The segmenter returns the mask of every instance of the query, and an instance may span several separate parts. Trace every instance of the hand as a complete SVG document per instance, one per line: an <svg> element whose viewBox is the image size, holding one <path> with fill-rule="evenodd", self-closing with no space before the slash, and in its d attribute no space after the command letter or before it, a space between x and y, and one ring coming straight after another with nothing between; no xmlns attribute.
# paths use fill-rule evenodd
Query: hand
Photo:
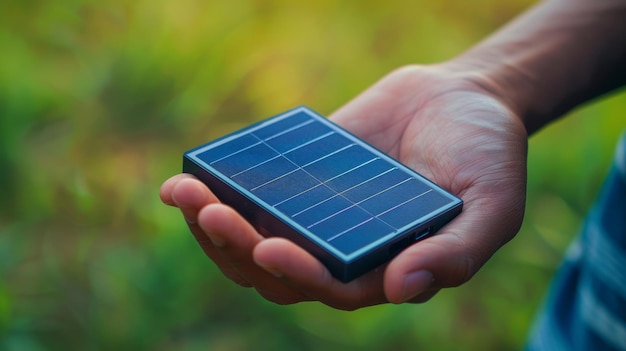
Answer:
<svg viewBox="0 0 626 351"><path fill-rule="evenodd" d="M331 116L332 120L464 199L464 211L435 235L407 248L388 264L345 284L333 278L322 264L301 248L283 238L264 238L234 210L220 203L207 187L192 176L183 174L172 177L161 186L161 198L163 202L180 208L193 234L209 258L213 260L226 276L242 286L253 287L268 300L281 304L316 300L338 309L351 310L380 303L423 302L431 298L442 288L457 286L469 280L494 252L517 233L523 216L525 201L527 133L519 118L477 78L453 71L444 64L436 66L407 66L391 73Z"/></svg>

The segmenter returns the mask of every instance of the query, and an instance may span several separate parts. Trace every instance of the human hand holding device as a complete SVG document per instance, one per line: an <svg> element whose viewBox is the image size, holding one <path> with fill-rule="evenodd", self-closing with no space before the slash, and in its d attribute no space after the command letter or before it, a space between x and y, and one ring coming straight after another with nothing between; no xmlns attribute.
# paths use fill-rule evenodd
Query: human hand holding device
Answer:
<svg viewBox="0 0 626 351"><path fill-rule="evenodd" d="M281 304L317 300L336 308L349 310L385 302L426 301L441 288L459 285L469 279L491 254L517 232L523 214L525 187L526 132L520 121L504 106L471 81L462 79L442 66L409 66L393 72L332 115L332 120L464 199L464 211L436 235L406 249L386 266L370 272L346 284L334 279L323 265L306 251L283 238L264 238L239 214L221 203L205 185L190 175L178 175L165 182L160 190L163 201L181 208L193 233L205 252L229 278L243 286L253 286L267 299Z"/></svg>
<svg viewBox="0 0 626 351"><path fill-rule="evenodd" d="M192 174L208 186L223 203L232 207L265 236L275 235L286 238L304 248L322 262L335 278L347 282L388 261L409 245L431 235L461 212L462 201L406 166L333 123L306 106L299 106L191 149L183 154L183 172Z"/></svg>

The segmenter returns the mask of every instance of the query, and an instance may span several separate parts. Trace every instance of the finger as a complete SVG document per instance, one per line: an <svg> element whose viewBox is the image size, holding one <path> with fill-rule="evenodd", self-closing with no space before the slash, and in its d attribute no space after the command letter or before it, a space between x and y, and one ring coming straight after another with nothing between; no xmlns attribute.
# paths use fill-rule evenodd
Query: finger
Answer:
<svg viewBox="0 0 626 351"><path fill-rule="evenodd" d="M252 285L262 295L269 300L281 304L289 304L306 300L310 300L306 295L290 288L274 275L261 267L254 262L252 252L257 245L265 240L252 225L231 208L220 204L213 204L203 208L199 214L199 225L208 236L225 263L240 276Z"/></svg>
<svg viewBox="0 0 626 351"><path fill-rule="evenodd" d="M217 198L208 188L208 187L191 175L186 177L183 176L176 179L176 181L171 192L171 199L174 203L182 212L187 222L192 224L197 222L198 211L206 205L220 202Z"/></svg>
<svg viewBox="0 0 626 351"><path fill-rule="evenodd" d="M233 209L225 205L217 204L211 204L202 208L198 216L200 226L206 235L216 247L220 249L222 253L230 257L233 264L247 259L251 259L250 255L254 246L264 239L246 220Z"/></svg>
<svg viewBox="0 0 626 351"><path fill-rule="evenodd" d="M172 198L172 192L175 187L177 183L183 179L192 179L196 178L192 175L183 173L182 174L178 174L169 178L161 185L160 190L160 199L164 204L172 206L177 206Z"/></svg>
<svg viewBox="0 0 626 351"><path fill-rule="evenodd" d="M197 216L200 209L208 204L220 202L205 185L192 175L188 174L180 174L170 178L162 185L160 193L161 198L164 203L179 207L184 216L188 226L193 235L205 254L217 265L224 275L239 285L249 287L251 284L242 277L225 262L221 255L217 252L212 243L197 223Z"/></svg>
<svg viewBox="0 0 626 351"><path fill-rule="evenodd" d="M188 225L193 234L203 251L216 265L227 278L239 285L243 287L252 287L252 284L237 272L237 270L232 267L228 261L213 244L206 234L198 224L188 224Z"/></svg>
<svg viewBox="0 0 626 351"><path fill-rule="evenodd" d="M465 281L473 269L473 264L467 254L467 249L463 247L453 234L446 234L442 233L410 246L394 259L388 266L384 284L385 293L390 302L401 303L415 299L436 287L445 287L456 285L456 281Z"/></svg>
<svg viewBox="0 0 626 351"><path fill-rule="evenodd" d="M358 308L387 302L382 287L383 269L377 269L349 283L345 284L334 278L322 263L303 249L288 240L280 238L271 238L259 243L254 251L254 258L257 264L277 276L281 277L286 284L299 291L304 291L311 299L318 300L334 308L345 310L353 310Z"/></svg>
<svg viewBox="0 0 626 351"><path fill-rule="evenodd" d="M427 290L415 297L406 301L406 302L411 303L424 303L428 301L438 293L441 289L435 288L436 289L431 289Z"/></svg>
<svg viewBox="0 0 626 351"><path fill-rule="evenodd" d="M387 267L384 285L386 295L390 302L399 303L415 299L431 290L461 285L470 279L474 274L504 242L500 233L511 232L507 225L501 225L492 219L490 227L483 224L490 223L488 219L476 213L476 206L469 206L462 214L437 234L409 247L399 254Z"/></svg>
<svg viewBox="0 0 626 351"><path fill-rule="evenodd" d="M223 256L219 251L219 250L210 239L206 232L202 229L198 223L188 223L188 226L205 254L210 258L227 278L239 285L245 287L250 287L253 285L237 272Z"/></svg>

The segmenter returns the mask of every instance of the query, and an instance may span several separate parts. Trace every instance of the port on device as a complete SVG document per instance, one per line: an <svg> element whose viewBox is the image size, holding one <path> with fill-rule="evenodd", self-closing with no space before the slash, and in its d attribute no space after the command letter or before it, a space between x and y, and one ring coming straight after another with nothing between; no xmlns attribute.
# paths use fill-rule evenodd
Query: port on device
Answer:
<svg viewBox="0 0 626 351"><path fill-rule="evenodd" d="M414 242L418 241L428 236L432 233L432 225L431 227L427 227L427 228L419 232L414 233L412 241Z"/></svg>
<svg viewBox="0 0 626 351"><path fill-rule="evenodd" d="M394 243L389 249L391 256L394 256L407 247L412 244L428 236L432 233L433 229L432 227L428 227L420 231L415 232L401 240Z"/></svg>

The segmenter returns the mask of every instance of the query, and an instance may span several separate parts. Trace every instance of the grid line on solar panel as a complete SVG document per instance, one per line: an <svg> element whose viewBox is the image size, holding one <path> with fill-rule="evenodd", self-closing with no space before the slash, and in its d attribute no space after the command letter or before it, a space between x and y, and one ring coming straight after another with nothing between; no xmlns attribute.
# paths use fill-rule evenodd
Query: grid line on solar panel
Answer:
<svg viewBox="0 0 626 351"><path fill-rule="evenodd" d="M300 215L305 212L310 210L318 206L320 206L329 201L331 201L339 196L340 195L334 192L333 191L333 195L329 197L324 199L317 203L315 203L308 207L303 209L295 214L291 215L292 218Z"/></svg>
<svg viewBox="0 0 626 351"><path fill-rule="evenodd" d="M372 160L375 156L356 144L350 144L349 146L342 148L303 167L308 172L321 181L325 182L337 176L338 173L342 173L347 170L365 162Z"/></svg>
<svg viewBox="0 0 626 351"><path fill-rule="evenodd" d="M354 171L367 165L381 158L377 157L376 158L369 160L354 167L350 169L340 173L333 177L327 180L326 182L330 182L349 173ZM357 185L354 186L358 186L358 183Z"/></svg>
<svg viewBox="0 0 626 351"><path fill-rule="evenodd" d="M266 163L270 162L278 158L282 157L282 155L277 155L269 159L265 160L250 167L246 169L240 171L230 176L230 178L232 178L236 177L257 167L261 166Z"/></svg>
<svg viewBox="0 0 626 351"><path fill-rule="evenodd" d="M263 199L270 205L276 207L276 204L281 203L285 200L319 185L319 181L304 172L300 169L295 169L295 170L276 180L267 183L252 190L254 194Z"/></svg>
<svg viewBox="0 0 626 351"><path fill-rule="evenodd" d="M283 178L301 169L297 168L296 168L294 169L289 171L272 179L271 179L266 182L256 186L250 189L249 190L253 192L258 189L267 185L271 183L280 181Z"/></svg>
<svg viewBox="0 0 626 351"><path fill-rule="evenodd" d="M278 157L270 162L262 163L251 169L246 172L241 173L231 179L248 190L277 178L294 169L299 167L283 157Z"/></svg>
<svg viewBox="0 0 626 351"><path fill-rule="evenodd" d="M392 211L400 207L405 205L410 202L427 194L433 191L434 190L430 189L422 193L400 203L376 215L377 218L386 214L387 213Z"/></svg>
<svg viewBox="0 0 626 351"><path fill-rule="evenodd" d="M293 216L293 214L297 213L304 209L309 207L313 204L319 202L319 199L324 199L332 197L335 194L332 190L320 183L319 182L318 186L313 187L307 191L303 192L296 197L293 197L287 201L284 202L279 205L276 205L276 209L289 216Z"/></svg>
<svg viewBox="0 0 626 351"><path fill-rule="evenodd" d="M222 160L237 154L242 153L253 147L260 145L263 141L257 141L256 143L252 144L249 145L239 150L237 150L231 153L224 156L218 158L214 160L209 163L211 165L216 163L222 161ZM257 139L256 136L252 136Z"/></svg>
<svg viewBox="0 0 626 351"><path fill-rule="evenodd" d="M355 146L355 144L350 144L348 145L343 147L339 149L333 151L319 158L300 166L301 167L303 168L308 167L318 162L333 156L336 154Z"/></svg>
<svg viewBox="0 0 626 351"><path fill-rule="evenodd" d="M304 143L317 138L331 131L329 127L321 123L310 123L294 129L287 133L264 140L264 142L279 152L283 153L299 146Z"/></svg>
<svg viewBox="0 0 626 351"><path fill-rule="evenodd" d="M340 192L333 191L332 189L329 189L333 195L321 201L299 211L291 215L291 217L296 217L301 213L306 211L316 206L321 205L325 202L335 197L340 196L345 199L349 201L343 194L355 188L364 184L373 179L375 179L398 168L394 167L386 171L360 183ZM297 194L272 206L276 207L285 202L293 199L300 195L312 190L312 188L309 188ZM371 160L352 169L337 176L339 176L348 173L353 170L361 167L368 163L375 161L376 160ZM324 183L319 183L314 188L320 186L324 186L328 188ZM355 202L351 201L353 204Z"/></svg>
<svg viewBox="0 0 626 351"><path fill-rule="evenodd" d="M340 134L335 132L330 132L330 134L322 138L307 144L306 147L295 148L285 153L284 155L295 163L302 165L311 162L311 161L319 158L328 153L353 143L352 141Z"/></svg>
<svg viewBox="0 0 626 351"><path fill-rule="evenodd" d="M300 196L304 195L304 194L313 190L316 188L324 186L323 184L319 183L316 184L316 185L310 188L306 189L283 200L277 203L272 205L273 207L277 207L281 205L286 202L290 201Z"/></svg>
<svg viewBox="0 0 626 351"><path fill-rule="evenodd" d="M332 199L338 197L348 200L352 204L329 215L329 216L319 219L306 227L309 229L313 228L313 227L333 218L334 217L340 215L354 207L360 208L372 218L376 218L397 229L396 227L379 218L381 216L416 199L432 191L432 188L398 204L379 213L373 213L360 206L360 204L373 199L382 194L402 185L403 184L411 180L413 178L409 178L366 198L356 203L349 200L339 194L336 194L330 198L301 211L291 216L295 217L300 214L319 206Z"/></svg>
<svg viewBox="0 0 626 351"><path fill-rule="evenodd" d="M273 139L285 134L289 133L293 131L309 124L311 124L315 122L315 120L311 119L308 121L306 121L302 123L287 129L273 135L262 140L266 142ZM250 133L256 136L255 132Z"/></svg>
<svg viewBox="0 0 626 351"><path fill-rule="evenodd" d="M264 164L279 158L285 158L285 154L304 147L310 143L336 133L331 131L321 136L316 138L305 144L283 152L279 152L265 142L265 141L273 138L280 134L286 134L284 133L280 133L271 136L266 139L253 144L241 150L229 154L211 162L210 164L215 164L228 158L242 153L262 144L277 153L276 155L259 163L251 165L247 168L240 170L233 174L229 175L231 179ZM355 146L356 145L352 143L328 153L321 157L302 165L297 164L292 159L286 158L299 168L304 168L324 159L331 157L338 153ZM291 128L293 130L309 124L315 121L310 121ZM338 177L352 170L348 170L336 175L329 180L331 180ZM362 166L367 163L374 161L376 158L370 160L363 164L361 164L355 168ZM253 190L264 185L266 183L256 186ZM291 170L291 172L278 177L282 177L296 170Z"/></svg>
<svg viewBox="0 0 626 351"><path fill-rule="evenodd" d="M353 172L349 172L329 180L326 183L328 186L338 192L343 192L370 179L380 174L398 168L380 158L377 158L363 164L359 167L354 167Z"/></svg>
<svg viewBox="0 0 626 351"><path fill-rule="evenodd" d="M302 148L304 148L314 143L324 139L336 133L332 131L305 142L300 145L293 148L284 152L283 153L283 154L287 154L298 150Z"/></svg>
<svg viewBox="0 0 626 351"><path fill-rule="evenodd" d="M315 234L321 239L325 241L336 234L348 229L368 219L373 217L358 207L353 205L348 207L341 211L341 215L334 215L310 227L309 230Z"/></svg>
<svg viewBox="0 0 626 351"><path fill-rule="evenodd" d="M396 231L384 223L376 220L369 220L344 232L340 235L332 238L332 247L346 255L351 255L360 248L370 244L395 232Z"/></svg>
<svg viewBox="0 0 626 351"><path fill-rule="evenodd" d="M239 136L227 138L221 142L217 143L211 147L204 147L190 153L200 160L204 160L209 165L222 159L238 151L242 151L256 143L259 143L258 138L251 135L237 135Z"/></svg>
<svg viewBox="0 0 626 351"><path fill-rule="evenodd" d="M386 174L393 170L398 169L395 167L386 171L360 183L352 187L341 192L334 192L333 190L333 195L318 202L291 215L291 217L296 217L302 213L312 209L317 206L321 206L326 202L335 198L339 196L349 201L354 205L359 205L342 195L349 191L370 181ZM385 189L359 202L363 202L389 189ZM301 194L298 194L289 199L285 200L286 201L290 200L296 197ZM308 189L301 193L305 193L312 189ZM325 186L321 182L318 186Z"/></svg>
<svg viewBox="0 0 626 351"><path fill-rule="evenodd" d="M342 196L334 192L333 195L314 204L296 213L291 216L293 218L300 216L300 220L305 213L308 218L318 216L318 217L323 214L323 210L327 210L332 208L338 211L342 209L347 207L352 204L349 200ZM306 212L314 210L318 211L311 214ZM343 203L348 205L341 207ZM319 219L314 220L316 223Z"/></svg>
<svg viewBox="0 0 626 351"><path fill-rule="evenodd" d="M412 178L408 178L399 183L397 183L374 194L369 196L364 199L361 200L356 203L357 205L363 203L376 197L394 188L399 186L404 183L408 181Z"/></svg>
<svg viewBox="0 0 626 351"><path fill-rule="evenodd" d="M371 217L367 219L333 236L325 240L329 242L330 242L353 230L359 227L364 225L369 222L375 220L375 217Z"/></svg>
<svg viewBox="0 0 626 351"><path fill-rule="evenodd" d="M261 139L265 139L271 136L281 132L294 126L307 122L311 121L315 121L312 115L306 112L298 112L291 114L287 114L280 117L267 123L263 123L259 125L255 128L250 129L248 133L254 133Z"/></svg>
<svg viewBox="0 0 626 351"><path fill-rule="evenodd" d="M340 215L346 211L356 207L356 204L352 204L340 210L333 213L328 216L321 219L308 226L309 229L323 222L333 218ZM335 195L338 196L340 195Z"/></svg>
<svg viewBox="0 0 626 351"><path fill-rule="evenodd" d="M344 194L349 192L372 181L389 173L398 168L394 167L372 177L352 186L351 187L341 191L339 194ZM331 179L329 181L333 180L350 172L357 169L365 166L369 163L374 162L376 159L369 161L368 162L358 166Z"/></svg>

